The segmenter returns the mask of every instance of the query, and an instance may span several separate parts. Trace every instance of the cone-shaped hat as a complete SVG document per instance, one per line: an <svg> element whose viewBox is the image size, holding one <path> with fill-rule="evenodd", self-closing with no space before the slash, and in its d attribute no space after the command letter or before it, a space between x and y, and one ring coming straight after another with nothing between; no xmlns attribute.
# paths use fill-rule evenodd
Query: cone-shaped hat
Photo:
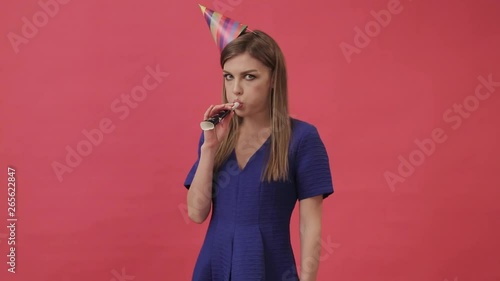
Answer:
<svg viewBox="0 0 500 281"><path fill-rule="evenodd" d="M244 25L229 18L215 11L209 9L204 6L199 5L201 9L205 19L209 27L211 33L220 52L221 52L227 44L236 38L247 29L247 25Z"/></svg>

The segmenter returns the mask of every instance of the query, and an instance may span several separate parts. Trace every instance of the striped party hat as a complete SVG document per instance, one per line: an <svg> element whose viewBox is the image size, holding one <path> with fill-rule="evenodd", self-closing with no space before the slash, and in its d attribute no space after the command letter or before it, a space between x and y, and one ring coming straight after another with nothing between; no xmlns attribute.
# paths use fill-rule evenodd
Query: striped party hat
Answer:
<svg viewBox="0 0 500 281"><path fill-rule="evenodd" d="M247 25L244 25L229 18L219 13L209 9L199 4L205 19L209 27L211 33L214 39L216 44L221 52L227 44L236 38L247 29Z"/></svg>

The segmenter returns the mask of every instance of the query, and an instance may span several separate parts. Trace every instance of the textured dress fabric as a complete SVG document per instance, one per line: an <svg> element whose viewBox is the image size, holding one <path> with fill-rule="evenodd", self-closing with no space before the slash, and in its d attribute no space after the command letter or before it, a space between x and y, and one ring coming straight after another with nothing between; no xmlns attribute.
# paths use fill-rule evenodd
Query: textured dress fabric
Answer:
<svg viewBox="0 0 500 281"><path fill-rule="evenodd" d="M239 168L234 150L214 177L212 189L212 214L204 242L199 253L192 277L192 281L276 281L281 280L286 281L299 280L290 238L290 218L297 201L320 195L326 198L334 192L328 154L315 126L297 119L291 118L292 132L289 149L289 176L287 181L260 181L269 156L270 138L252 155L243 169ZM200 148L204 141L202 132L198 149L198 158L187 175L184 185L189 188L195 174L199 162Z"/></svg>

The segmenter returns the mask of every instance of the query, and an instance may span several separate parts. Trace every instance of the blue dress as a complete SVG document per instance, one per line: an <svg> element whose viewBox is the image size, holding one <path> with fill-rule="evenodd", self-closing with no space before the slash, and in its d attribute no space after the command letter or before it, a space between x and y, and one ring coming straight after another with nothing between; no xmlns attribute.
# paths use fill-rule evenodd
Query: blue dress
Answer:
<svg viewBox="0 0 500 281"><path fill-rule="evenodd" d="M261 182L260 178L268 156L268 149L270 145L270 138L252 155L245 167L241 170L237 163L234 150L214 177L212 214L205 238L194 269L192 281L256 281L299 280L290 238L290 218L297 201L322 194L324 199L333 193L333 187L327 152L316 128L309 123L292 118L292 135L289 148L289 181ZM184 185L189 188L197 168L203 136L202 132L198 149L198 158L187 175Z"/></svg>

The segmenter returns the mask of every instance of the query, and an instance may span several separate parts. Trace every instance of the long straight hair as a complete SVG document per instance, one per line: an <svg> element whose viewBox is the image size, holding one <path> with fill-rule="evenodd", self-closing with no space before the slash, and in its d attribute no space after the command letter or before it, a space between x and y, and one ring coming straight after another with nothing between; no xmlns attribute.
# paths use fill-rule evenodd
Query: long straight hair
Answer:
<svg viewBox="0 0 500 281"><path fill-rule="evenodd" d="M265 33L258 30L250 32L245 32L226 46L221 53L220 64L222 69L225 63L230 59L246 52L252 57L258 60L264 65L271 69L271 76L273 83L272 89L268 99L269 107L269 114L271 122L270 148L268 161L261 180L274 181L287 180L289 170L288 155L289 143L291 135L291 123L288 110L288 101L287 72L284 57L282 52L275 40ZM222 140L221 144L215 156L214 171L218 171L223 164L228 158L234 149L239 129L244 118L235 115L231 120L228 134L226 139ZM223 86L222 99L223 103L227 103L226 92L223 81Z"/></svg>

